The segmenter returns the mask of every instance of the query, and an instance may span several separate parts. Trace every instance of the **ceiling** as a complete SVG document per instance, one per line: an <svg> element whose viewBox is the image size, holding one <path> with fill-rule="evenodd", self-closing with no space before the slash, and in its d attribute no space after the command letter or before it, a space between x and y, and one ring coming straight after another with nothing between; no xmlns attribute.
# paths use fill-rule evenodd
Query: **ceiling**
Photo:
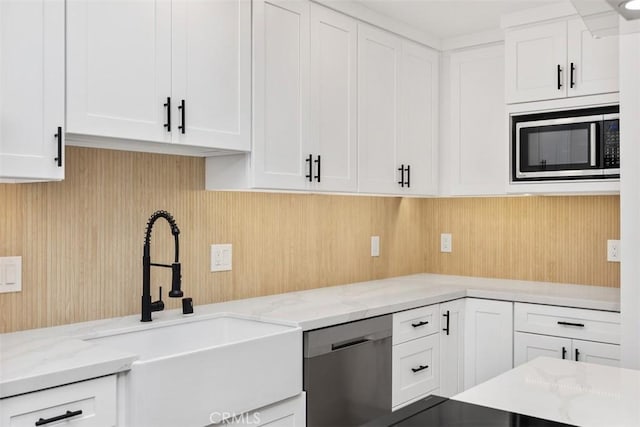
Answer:
<svg viewBox="0 0 640 427"><path fill-rule="evenodd" d="M358 2L375 11L410 25L427 33L443 39L496 29L500 29L500 18L502 14L558 3L565 3L569 0L357 0Z"/></svg>

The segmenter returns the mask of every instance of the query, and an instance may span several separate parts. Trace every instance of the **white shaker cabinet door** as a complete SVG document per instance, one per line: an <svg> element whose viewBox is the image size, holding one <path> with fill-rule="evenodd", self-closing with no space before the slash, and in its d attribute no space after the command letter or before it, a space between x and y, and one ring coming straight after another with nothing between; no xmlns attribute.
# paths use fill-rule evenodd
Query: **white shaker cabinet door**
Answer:
<svg viewBox="0 0 640 427"><path fill-rule="evenodd" d="M405 186L396 187L400 194L435 195L438 191L438 148L439 56L438 52L413 42L403 40L400 68L399 113L399 131L398 160L405 168Z"/></svg>
<svg viewBox="0 0 640 427"><path fill-rule="evenodd" d="M246 151L250 151L251 89L251 0L180 0L172 2L172 112L175 116L172 132L173 142L187 145Z"/></svg>
<svg viewBox="0 0 640 427"><path fill-rule="evenodd" d="M301 1L257 0L253 2L254 62L254 143L251 161L253 172L254 186L258 188L272 188L298 190L307 188L309 183L305 176L309 173L310 162L305 161L311 153L309 144L309 3Z"/></svg>
<svg viewBox="0 0 640 427"><path fill-rule="evenodd" d="M400 163L397 158L399 138L398 126L399 104L399 78L402 43L401 39L390 33L359 23L358 28L358 186L359 192L397 194L401 188L399 183L401 174L398 170Z"/></svg>
<svg viewBox="0 0 640 427"><path fill-rule="evenodd" d="M460 195L505 195L509 171L508 140L504 127L506 115L504 97L504 79L505 71L503 46L492 46L452 53L449 59L448 75L444 78L450 94L448 98L448 120L442 130L443 142L443 165L441 169L442 189L445 194Z"/></svg>
<svg viewBox="0 0 640 427"><path fill-rule="evenodd" d="M67 133L149 141L170 142L172 132L176 130L176 119L172 116L171 133L168 128L170 111L168 103L175 105L176 99L168 100L171 96L171 2L167 0L76 0L67 2Z"/></svg>
<svg viewBox="0 0 640 427"><path fill-rule="evenodd" d="M65 2L61 0L1 0L0 5L0 179L18 180L60 180L64 178L64 72Z"/></svg>
<svg viewBox="0 0 640 427"><path fill-rule="evenodd" d="M439 304L440 318L440 364L441 368L440 375L440 384L439 395L446 397L450 397L463 391L464 387L464 344L465 332L464 328L465 304L465 298Z"/></svg>
<svg viewBox="0 0 640 427"><path fill-rule="evenodd" d="M465 314L465 347L464 382L465 390L507 371L513 367L513 302L467 298Z"/></svg>
<svg viewBox="0 0 640 427"><path fill-rule="evenodd" d="M619 345L596 342L577 340L573 340L573 346L571 358L573 360L596 364L620 367L620 362L621 354Z"/></svg>
<svg viewBox="0 0 640 427"><path fill-rule="evenodd" d="M572 359L572 339L557 337L533 334L518 332L514 332L514 367L530 361L538 357L549 357L561 359Z"/></svg>
<svg viewBox="0 0 640 427"><path fill-rule="evenodd" d="M311 7L310 44L311 61L310 68L310 97L311 101L310 130L311 147L309 151L314 157L314 173L313 180L315 188L326 191L342 191L355 192L357 188L357 66L357 23L352 18L312 3Z"/></svg>
<svg viewBox="0 0 640 427"><path fill-rule="evenodd" d="M615 92L619 91L618 77L619 65L619 38L614 36L595 38L580 18L568 20L568 96L579 96Z"/></svg>
<svg viewBox="0 0 640 427"><path fill-rule="evenodd" d="M506 75L506 97L507 103L523 102L561 98L567 95L567 25L565 21L508 30L505 35Z"/></svg>

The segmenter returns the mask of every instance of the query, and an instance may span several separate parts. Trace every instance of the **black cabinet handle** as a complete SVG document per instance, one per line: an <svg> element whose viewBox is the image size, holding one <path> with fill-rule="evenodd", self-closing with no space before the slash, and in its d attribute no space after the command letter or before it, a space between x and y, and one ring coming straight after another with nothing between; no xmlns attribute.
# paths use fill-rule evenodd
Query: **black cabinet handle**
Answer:
<svg viewBox="0 0 640 427"><path fill-rule="evenodd" d="M185 134L186 129L185 122L185 110L186 112L185 104L185 100L183 99L178 107L178 108L181 112L181 125L178 126L178 129L182 132L180 133Z"/></svg>
<svg viewBox="0 0 640 427"><path fill-rule="evenodd" d="M57 157L55 157L54 161L57 162L57 167L62 167L63 156L62 151L63 147L62 146L62 127L59 126L57 129L57 132L55 136L57 141Z"/></svg>
<svg viewBox="0 0 640 427"><path fill-rule="evenodd" d="M446 319L446 327L442 330L446 332L446 336L450 334L449 326L450 317L450 313L448 309L443 315Z"/></svg>
<svg viewBox="0 0 640 427"><path fill-rule="evenodd" d="M405 170L404 165L403 163L398 170L399 171L401 172L401 177L399 182L398 180L398 185L399 183L402 188L404 188L405 183L404 174Z"/></svg>
<svg viewBox="0 0 640 427"><path fill-rule="evenodd" d="M164 125L164 126L167 130L167 132L171 132L171 98L167 97L166 103L162 105L167 109L167 121Z"/></svg>
<svg viewBox="0 0 640 427"><path fill-rule="evenodd" d="M316 169L317 173L315 177L318 183L321 182L321 157L319 154L314 162L316 163L317 167Z"/></svg>
<svg viewBox="0 0 640 427"><path fill-rule="evenodd" d="M407 179L406 184L407 188L410 188L411 183L410 185L411 172L410 165L407 165L406 169Z"/></svg>
<svg viewBox="0 0 640 427"><path fill-rule="evenodd" d="M561 80L561 74L562 70L561 65L558 64L557 67L557 89L560 90L561 90L562 86L563 86Z"/></svg>
<svg viewBox="0 0 640 427"><path fill-rule="evenodd" d="M410 325L415 328L423 326L428 324L430 322L426 321L421 321L417 323L413 323Z"/></svg>
<svg viewBox="0 0 640 427"><path fill-rule="evenodd" d="M577 323L561 321L557 321L558 326L559 325L568 326L580 327L584 327L585 325L581 323Z"/></svg>
<svg viewBox="0 0 640 427"><path fill-rule="evenodd" d="M580 353L578 349L576 347L575 352L575 361L579 361L579 357Z"/></svg>
<svg viewBox="0 0 640 427"><path fill-rule="evenodd" d="M566 356L567 351L565 347L563 345L562 350L562 358L563 360L567 357Z"/></svg>
<svg viewBox="0 0 640 427"><path fill-rule="evenodd" d="M305 177L309 182L313 182L313 155L309 154L305 161L308 165L308 174L305 175Z"/></svg>
<svg viewBox="0 0 640 427"><path fill-rule="evenodd" d="M46 419L42 418L35 422L35 426L40 426L55 422L73 417L78 416L76 415L80 415L84 412L82 410L78 410L76 411L66 411L66 413L65 414L49 418Z"/></svg>
<svg viewBox="0 0 640 427"><path fill-rule="evenodd" d="M575 72L575 64L572 62L571 61L570 68L570 88L574 88L575 86L574 74Z"/></svg>
<svg viewBox="0 0 640 427"><path fill-rule="evenodd" d="M354 346L369 342L372 340L364 338L360 338L346 343L338 344L332 344L331 350L334 351Z"/></svg>
<svg viewBox="0 0 640 427"><path fill-rule="evenodd" d="M418 372L429 368L429 366L427 365L421 365L417 368L412 368L410 369L414 372L412 373L416 373Z"/></svg>

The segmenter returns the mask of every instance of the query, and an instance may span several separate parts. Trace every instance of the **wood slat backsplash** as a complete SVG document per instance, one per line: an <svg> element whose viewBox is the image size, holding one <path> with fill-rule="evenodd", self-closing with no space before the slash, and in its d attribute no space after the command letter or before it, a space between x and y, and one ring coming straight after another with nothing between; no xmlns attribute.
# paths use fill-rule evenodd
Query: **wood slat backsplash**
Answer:
<svg viewBox="0 0 640 427"><path fill-rule="evenodd" d="M619 264L606 262L606 239L619 239L619 197L613 196L476 198L435 199L244 192L208 192L204 190L204 160L199 158L68 147L65 182L0 186L0 256L23 256L23 292L0 295L0 333L129 314L139 312L142 249L145 221L157 208L172 212L181 230L180 255L183 266L183 290L199 304L424 272L612 286L619 287ZM209 269L210 243L233 243L233 272L210 273ZM168 227L158 221L152 237L152 257L156 261L171 260L173 247ZM170 281L169 271L152 271L153 295L163 283L166 295ZM439 253L439 236L443 231L453 233L453 253ZM368 256L371 235L381 236L381 257ZM165 298L169 308L177 308L181 301Z"/></svg>

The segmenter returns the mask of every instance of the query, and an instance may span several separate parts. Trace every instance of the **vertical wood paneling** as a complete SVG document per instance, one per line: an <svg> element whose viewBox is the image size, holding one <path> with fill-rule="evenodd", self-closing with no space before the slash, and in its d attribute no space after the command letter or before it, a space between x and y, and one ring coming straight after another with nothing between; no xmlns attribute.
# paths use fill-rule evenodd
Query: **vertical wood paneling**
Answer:
<svg viewBox="0 0 640 427"><path fill-rule="evenodd" d="M0 256L23 255L23 292L0 295L0 332L5 332L138 313L141 288L141 259L145 222L153 211L164 208L173 214L181 230L180 245L184 291L199 304L424 272L619 286L619 265L606 262L606 240L619 237L619 197L613 196L432 199L329 195L204 191L204 160L196 158L68 147L65 182L0 186ZM233 272L209 273L209 245L213 243L233 243ZM172 240L167 226L159 221L152 236L152 258L158 262L172 260ZM178 308L180 301L167 298L171 272L154 269L152 276L153 294L157 295L157 285L163 285L167 307ZM439 253L439 233L453 233L453 254ZM381 236L381 257L369 257L371 235Z"/></svg>

